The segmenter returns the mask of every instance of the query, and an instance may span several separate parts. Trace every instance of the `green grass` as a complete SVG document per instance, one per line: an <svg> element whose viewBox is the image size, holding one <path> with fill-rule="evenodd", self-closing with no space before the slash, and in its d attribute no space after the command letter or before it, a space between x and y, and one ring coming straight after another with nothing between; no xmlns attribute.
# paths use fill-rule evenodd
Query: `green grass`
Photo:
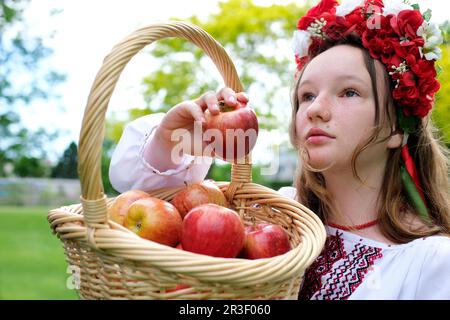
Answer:
<svg viewBox="0 0 450 320"><path fill-rule="evenodd" d="M67 289L66 282L70 274L66 272L67 266L62 245L57 237L52 234L47 218L47 214L50 208L42 207L8 207L0 206L0 299L78 299L77 292Z"/></svg>

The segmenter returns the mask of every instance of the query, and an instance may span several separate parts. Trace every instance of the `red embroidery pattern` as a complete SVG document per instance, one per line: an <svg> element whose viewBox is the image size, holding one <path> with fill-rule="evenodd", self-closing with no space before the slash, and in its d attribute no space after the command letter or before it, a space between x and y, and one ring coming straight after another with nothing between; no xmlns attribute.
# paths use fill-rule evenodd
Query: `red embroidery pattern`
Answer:
<svg viewBox="0 0 450 320"><path fill-rule="evenodd" d="M322 277L330 272L334 263L344 258L346 255L345 249L341 237L331 235L327 237L322 253L319 256L306 272L302 288L299 294L299 299L305 299L309 300L322 286Z"/></svg>
<svg viewBox="0 0 450 320"><path fill-rule="evenodd" d="M349 254L346 254L342 238L340 237L342 233L337 232L335 236L329 236L322 254L318 257L313 265L307 270L303 287L299 295L299 299L339 300L348 299L351 295L359 286L362 282L365 276L376 260L382 257L381 249L357 243Z"/></svg>

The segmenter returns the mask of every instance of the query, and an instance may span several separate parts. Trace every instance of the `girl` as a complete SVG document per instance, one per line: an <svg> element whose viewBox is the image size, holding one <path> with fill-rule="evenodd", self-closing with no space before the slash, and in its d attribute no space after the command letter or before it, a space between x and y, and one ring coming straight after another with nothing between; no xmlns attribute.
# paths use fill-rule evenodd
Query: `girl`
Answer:
<svg viewBox="0 0 450 320"><path fill-rule="evenodd" d="M295 35L298 72L295 79L290 137L301 161L292 187L281 188L278 192L296 199L317 213L326 226L328 237L322 253L306 273L299 295L300 299L450 299L450 216L448 166L445 150L432 135L432 125L428 116L434 93L439 89L433 64L439 55L436 38L440 36L415 8L398 1L344 1L340 6L335 0L323 0L299 20ZM203 114L206 109L215 114L219 113L218 102L224 100L231 105L249 100L245 93L236 93L225 87L216 94L209 91L197 100L183 102L172 108L168 113L145 116L127 125L111 161L110 176L112 184L120 192L132 189L153 189L198 182L204 180L212 159L193 150L184 150L180 161L174 161L173 149L178 142L170 140L175 129L186 128L191 132L204 121Z"/></svg>

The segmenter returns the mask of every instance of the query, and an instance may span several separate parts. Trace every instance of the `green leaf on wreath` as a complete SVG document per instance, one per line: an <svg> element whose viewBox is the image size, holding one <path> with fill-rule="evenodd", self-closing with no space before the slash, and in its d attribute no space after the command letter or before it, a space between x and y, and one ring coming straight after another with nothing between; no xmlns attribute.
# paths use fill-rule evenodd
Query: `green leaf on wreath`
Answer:
<svg viewBox="0 0 450 320"><path fill-rule="evenodd" d="M442 67L438 64L436 62L435 66L437 75L438 76L440 75L442 71Z"/></svg>
<svg viewBox="0 0 450 320"><path fill-rule="evenodd" d="M429 22L431 18L432 13L430 9L428 9L423 13L423 17L426 22Z"/></svg>
<svg viewBox="0 0 450 320"><path fill-rule="evenodd" d="M397 110L397 114L399 126L403 129L405 133L411 134L415 132L416 131L419 124L419 118L414 116L405 116L400 108L398 109Z"/></svg>

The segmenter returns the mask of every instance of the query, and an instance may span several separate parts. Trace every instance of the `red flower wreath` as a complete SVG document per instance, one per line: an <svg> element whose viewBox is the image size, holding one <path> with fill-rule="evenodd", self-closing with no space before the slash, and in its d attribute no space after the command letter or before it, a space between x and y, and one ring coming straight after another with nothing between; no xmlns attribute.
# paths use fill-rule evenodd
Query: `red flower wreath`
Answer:
<svg viewBox="0 0 450 320"><path fill-rule="evenodd" d="M297 68L301 70L310 57L318 53L322 44L327 40L336 41L350 34L358 36L361 40L362 44L369 52L371 56L384 64L394 84L392 95L397 107L401 108L404 117L425 117L432 107L434 95L441 87L436 79L435 61L440 57L440 50L438 46L442 41L442 36L439 29L434 25L428 22L430 15L429 11L422 15L419 10L417 5L411 6L400 0L391 0L385 4L380 0L343 0L341 4L334 0L322 0L318 5L312 8L298 22L294 40ZM411 127L403 125L403 129L407 132L413 131Z"/></svg>

